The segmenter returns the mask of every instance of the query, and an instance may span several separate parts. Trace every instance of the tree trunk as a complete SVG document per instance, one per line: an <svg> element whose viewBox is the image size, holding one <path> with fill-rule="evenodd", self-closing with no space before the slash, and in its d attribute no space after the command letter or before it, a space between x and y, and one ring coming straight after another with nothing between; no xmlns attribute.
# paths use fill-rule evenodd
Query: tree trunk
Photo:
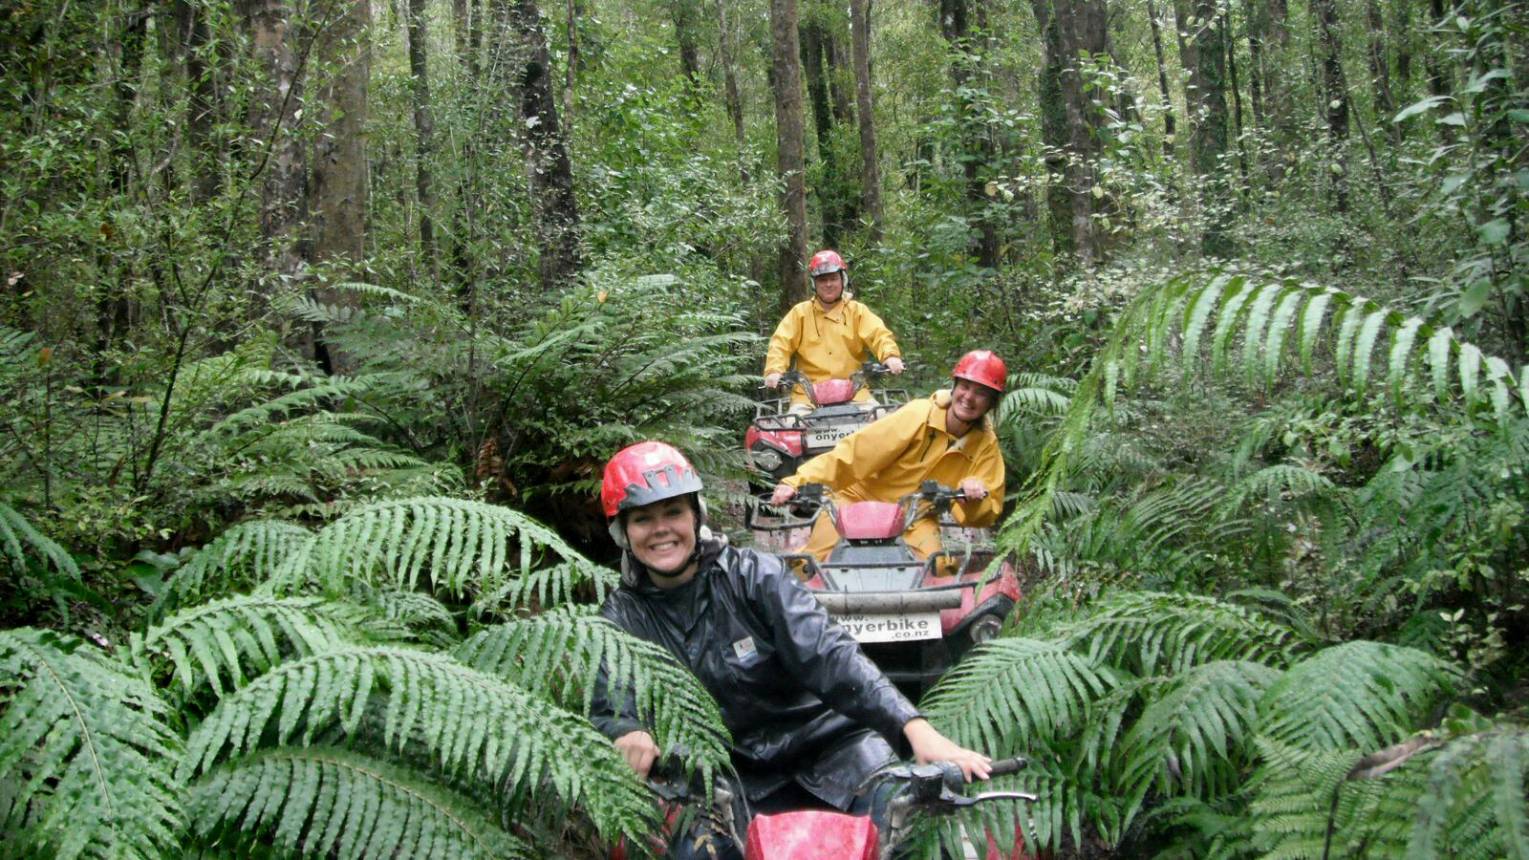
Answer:
<svg viewBox="0 0 1529 860"><path fill-rule="evenodd" d="M869 239L873 245L881 242L884 218L880 192L879 153L876 134L870 60L870 22L871 0L850 0L850 10L852 37L851 42L860 138L862 189L862 208L869 220Z"/></svg>
<svg viewBox="0 0 1529 860"><path fill-rule="evenodd" d="M735 140L741 153L746 143L743 109L737 81L733 30L727 14L727 4L733 0L716 0L719 32L719 53L723 74L725 109L733 125ZM748 180L747 172L744 168L741 178L745 184Z"/></svg>
<svg viewBox="0 0 1529 860"><path fill-rule="evenodd" d="M1072 198L1068 191L1068 148L1067 113L1063 95L1062 82L1067 54L1057 15L1053 14L1051 0L1030 0L1042 38L1044 64L1038 75L1038 99L1041 117L1041 127L1048 178L1047 191L1048 220L1054 254L1059 256L1070 255L1075 250L1072 229Z"/></svg>
<svg viewBox="0 0 1529 860"><path fill-rule="evenodd" d="M996 269L999 261L1000 241L992 213L984 170L994 161L992 139L976 120L975 111L965 98L958 95L959 107L958 120L964 152L962 158L969 210L966 220L978 229L970 251L983 268ZM969 0L979 8L971 9L967 0L940 0L942 33L952 50L950 70L955 89L958 94L969 88L973 75L972 65L984 51L972 38L971 17L981 17L980 4L986 0Z"/></svg>
<svg viewBox="0 0 1529 860"><path fill-rule="evenodd" d="M700 10L697 0L668 0L672 23L674 27L681 65L681 70L691 84L693 96L702 83L696 34Z"/></svg>
<svg viewBox="0 0 1529 860"><path fill-rule="evenodd" d="M807 240L804 163L804 127L801 78L799 68L798 17L796 0L769 0L772 38L772 84L774 93L779 174L784 184L782 203L788 227L787 239L780 249L778 270L781 281L781 314L808 295L803 268L807 258Z"/></svg>
<svg viewBox="0 0 1529 860"><path fill-rule="evenodd" d="M1260 129L1266 127L1267 117L1262 85L1265 72L1262 50L1263 35L1261 30L1263 23L1257 10L1257 3L1252 0L1245 0L1244 5L1249 52L1248 74L1253 126Z"/></svg>
<svg viewBox="0 0 1529 860"><path fill-rule="evenodd" d="M440 275L433 224L433 213L437 211L431 170L434 149L433 142L434 129L427 63L427 27L424 15L426 0L408 0L407 20L408 51L414 124L416 132L416 150L415 171L421 257L431 286L439 286Z"/></svg>
<svg viewBox="0 0 1529 860"><path fill-rule="evenodd" d="M834 117L838 123L845 124L855 123L855 115L851 95L853 80L852 73L846 70L852 67L844 46L845 40L833 31L824 31L825 58L828 68L828 80Z"/></svg>
<svg viewBox="0 0 1529 860"><path fill-rule="evenodd" d="M1392 28L1391 40L1396 47L1396 80L1393 94L1399 105L1410 102L1412 90L1412 56L1415 36L1413 32L1412 7L1412 0L1393 0L1390 24Z"/></svg>
<svg viewBox="0 0 1529 860"><path fill-rule="evenodd" d="M217 117L217 79L206 55L210 41L210 33L205 10L188 0L176 0L173 8L179 56L189 91L186 122L187 146L192 155L191 198L193 203L205 202L215 196L221 171L221 159L213 144L213 135Z"/></svg>
<svg viewBox="0 0 1529 860"><path fill-rule="evenodd" d="M817 21L807 21L799 27L800 44L807 91L812 110L819 159L822 164L822 180L817 189L818 206L821 214L824 245L836 248L849 224L845 204L847 184L834 144L833 136L834 118L824 60L825 46L823 29Z"/></svg>
<svg viewBox="0 0 1529 860"><path fill-rule="evenodd" d="M1391 121L1398 109L1391 89L1388 54L1385 41L1385 26L1378 0L1366 0L1367 20L1370 30L1369 61L1374 93L1376 123L1386 129L1394 144L1401 143L1400 126Z"/></svg>
<svg viewBox="0 0 1529 860"><path fill-rule="evenodd" d="M356 279L365 254L365 228L368 199L368 169L364 135L368 104L370 55L367 33L370 21L370 0L349 0L328 9L331 20L322 22L315 47L329 77L316 90L318 132L314 137L311 196L312 258L324 279L314 290L314 296L321 304L357 306L355 294L337 292L322 284ZM349 372L352 362L324 343L322 330L315 325L314 357L331 373Z"/></svg>
<svg viewBox="0 0 1529 860"><path fill-rule="evenodd" d="M1238 148L1238 164L1244 195L1249 185L1249 175L1248 156L1244 134L1243 109L1236 56L1236 39L1229 11L1223 10L1221 16L1221 22L1225 35L1223 41L1226 51L1226 61L1233 104L1233 129Z"/></svg>
<svg viewBox="0 0 1529 860"><path fill-rule="evenodd" d="M564 127L571 132L573 120L575 86L580 59L578 29L579 10L577 0L567 0L566 7L567 58L562 99Z"/></svg>
<svg viewBox="0 0 1529 860"><path fill-rule="evenodd" d="M295 130L302 103L302 82L299 76L298 40L288 5L281 0L240 0L255 61L264 76L250 100L248 122L253 138L264 145L260 158L261 210L259 218L265 273L283 279L296 279L303 265L306 252L299 236L305 198L305 161L302 143Z"/></svg>
<svg viewBox="0 0 1529 860"><path fill-rule="evenodd" d="M1287 0L1251 0L1262 3L1260 23L1261 43L1264 65L1262 75L1269 127L1274 131L1276 143L1290 144L1296 136L1291 70L1294 64L1291 52ZM1283 175L1284 165L1276 162L1274 179ZM1283 151L1283 147L1277 147L1277 151Z"/></svg>
<svg viewBox="0 0 1529 860"><path fill-rule="evenodd" d="M1146 0L1157 69L1158 81L1163 108L1164 132L1165 137L1164 148L1165 153L1171 156L1175 141L1176 127L1172 98L1169 88L1161 36L1160 16L1154 0Z"/></svg>
<svg viewBox="0 0 1529 860"><path fill-rule="evenodd" d="M1341 62L1341 45L1338 33L1339 24L1334 0L1311 0L1312 15L1317 27L1317 34L1322 53L1321 63L1323 92L1326 102L1327 133L1332 152L1331 172L1333 179L1334 204L1337 212L1345 214L1348 210L1346 144L1349 131L1348 100L1346 81Z"/></svg>
<svg viewBox="0 0 1529 860"><path fill-rule="evenodd" d="M529 187L539 252L539 271L542 288L549 291L560 287L581 268L580 223L567 144L559 126L548 45L535 0L503 0L519 41L515 83L518 95L529 179Z"/></svg>
<svg viewBox="0 0 1529 860"><path fill-rule="evenodd" d="M1225 31L1213 0L1186 0L1175 0L1182 61L1190 74L1186 85L1186 106L1191 119L1191 159L1194 170L1201 182L1201 198L1207 221L1201 242L1203 254L1216 257L1229 257L1232 250L1226 233L1228 201L1227 184L1219 163L1227 148L1227 123L1225 49Z"/></svg>

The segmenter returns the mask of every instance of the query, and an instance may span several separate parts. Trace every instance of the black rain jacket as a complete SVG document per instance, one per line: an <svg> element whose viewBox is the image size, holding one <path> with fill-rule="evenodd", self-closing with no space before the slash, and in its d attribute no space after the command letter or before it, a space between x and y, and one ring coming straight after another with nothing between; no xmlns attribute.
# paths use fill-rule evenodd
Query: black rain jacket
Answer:
<svg viewBox="0 0 1529 860"><path fill-rule="evenodd" d="M847 809L859 784L891 753L885 745L857 743L870 728L895 744L907 722L921 715L865 655L855 640L836 623L776 557L703 540L697 576L676 595L656 587L643 569L607 597L600 614L636 637L661 645L695 674L717 702L733 739L732 758L750 800L761 798L792 780L832 805ZM619 708L608 700L602 683L596 692L591 716L596 727L612 740L634 730L651 730L638 717L631 694Z"/></svg>

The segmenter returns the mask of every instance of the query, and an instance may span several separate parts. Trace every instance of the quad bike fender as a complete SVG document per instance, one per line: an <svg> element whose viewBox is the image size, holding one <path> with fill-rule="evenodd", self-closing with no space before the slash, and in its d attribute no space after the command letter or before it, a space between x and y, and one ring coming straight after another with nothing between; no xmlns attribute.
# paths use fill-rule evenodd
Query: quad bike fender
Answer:
<svg viewBox="0 0 1529 860"><path fill-rule="evenodd" d="M961 596L960 606L942 610L941 617L942 634L948 636L973 617L1006 601L1007 605L1001 612L1005 616L1019 600L1021 595L1016 572L1012 564L1005 559L997 573L984 581L986 572L972 572L957 576L942 577L930 576L925 579L926 586L947 585L958 583L971 586L957 590Z"/></svg>
<svg viewBox="0 0 1529 860"><path fill-rule="evenodd" d="M877 828L869 817L819 810L800 810L771 815L756 815L749 825L744 860L847 860L875 860L878 841Z"/></svg>

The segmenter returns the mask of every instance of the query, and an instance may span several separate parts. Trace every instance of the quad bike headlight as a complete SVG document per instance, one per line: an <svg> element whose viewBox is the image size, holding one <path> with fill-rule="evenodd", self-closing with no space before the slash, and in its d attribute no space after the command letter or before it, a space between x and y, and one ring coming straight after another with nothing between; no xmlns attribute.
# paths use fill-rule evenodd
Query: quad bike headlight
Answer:
<svg viewBox="0 0 1529 860"><path fill-rule="evenodd" d="M782 464L782 458L779 452L767 448L751 451L751 457L755 466L763 472L772 472Z"/></svg>
<svg viewBox="0 0 1529 860"><path fill-rule="evenodd" d="M968 634L974 645L980 644L996 639L1002 627L1002 621L999 617L989 614L974 621L968 629Z"/></svg>

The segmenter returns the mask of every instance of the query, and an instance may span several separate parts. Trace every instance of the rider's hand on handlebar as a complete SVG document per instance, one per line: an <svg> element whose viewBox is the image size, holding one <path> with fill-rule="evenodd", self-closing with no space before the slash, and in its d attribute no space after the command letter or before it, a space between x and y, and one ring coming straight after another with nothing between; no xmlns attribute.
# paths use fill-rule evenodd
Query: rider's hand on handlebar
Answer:
<svg viewBox="0 0 1529 860"><path fill-rule="evenodd" d="M992 761L988 756L960 746L939 732L925 718L914 718L902 728L917 761L922 764L939 761L948 761L961 769L967 781L986 780L990 777Z"/></svg>
<svg viewBox="0 0 1529 860"><path fill-rule="evenodd" d="M651 735L647 731L637 730L623 735L614 742L614 746L636 773L639 779L646 779L654 763L659 757L660 751Z"/></svg>
<svg viewBox="0 0 1529 860"><path fill-rule="evenodd" d="M773 505L782 505L796 495L796 489L790 485L785 483L778 483L774 489L769 502Z"/></svg>
<svg viewBox="0 0 1529 860"><path fill-rule="evenodd" d="M986 498L989 492L984 482L980 478L970 477L963 479L960 483L959 488L967 501L978 501Z"/></svg>
<svg viewBox="0 0 1529 860"><path fill-rule="evenodd" d="M763 380L766 387L771 389L775 389L779 387L782 374L778 372L765 375Z"/></svg>
<svg viewBox="0 0 1529 860"><path fill-rule="evenodd" d="M904 371L905 367L904 363L900 357L896 356L892 356L886 359L884 363L888 369L890 373L896 375L900 374Z"/></svg>

